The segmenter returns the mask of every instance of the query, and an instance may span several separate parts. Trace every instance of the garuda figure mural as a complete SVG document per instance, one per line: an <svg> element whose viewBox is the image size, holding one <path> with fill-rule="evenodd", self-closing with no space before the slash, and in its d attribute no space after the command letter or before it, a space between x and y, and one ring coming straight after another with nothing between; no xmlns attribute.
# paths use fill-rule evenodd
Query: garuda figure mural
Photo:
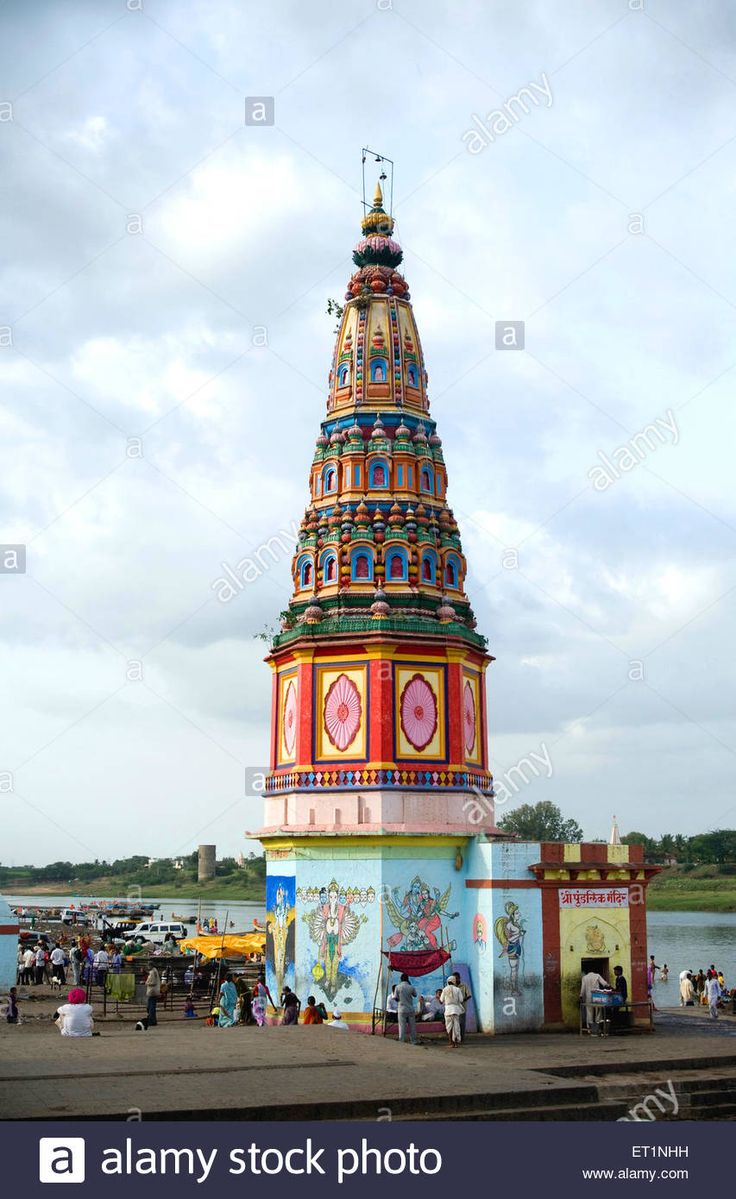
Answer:
<svg viewBox="0 0 736 1199"><path fill-rule="evenodd" d="M441 927L443 915L446 919L455 919L460 913L447 911L451 893L451 884L442 894L437 887L432 888L416 875L402 898L398 887L393 888L392 894L386 893L385 903L390 919L398 931L388 938L389 949L401 948L412 952L440 948L437 933Z"/></svg>

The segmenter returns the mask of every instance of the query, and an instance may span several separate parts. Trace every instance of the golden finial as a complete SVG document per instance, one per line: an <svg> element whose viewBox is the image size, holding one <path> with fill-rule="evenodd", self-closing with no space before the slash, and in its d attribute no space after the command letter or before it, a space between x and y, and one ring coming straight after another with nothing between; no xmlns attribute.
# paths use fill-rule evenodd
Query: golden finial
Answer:
<svg viewBox="0 0 736 1199"><path fill-rule="evenodd" d="M373 200L373 204L374 208L382 207L383 203L383 196L380 181L376 183L376 188Z"/></svg>

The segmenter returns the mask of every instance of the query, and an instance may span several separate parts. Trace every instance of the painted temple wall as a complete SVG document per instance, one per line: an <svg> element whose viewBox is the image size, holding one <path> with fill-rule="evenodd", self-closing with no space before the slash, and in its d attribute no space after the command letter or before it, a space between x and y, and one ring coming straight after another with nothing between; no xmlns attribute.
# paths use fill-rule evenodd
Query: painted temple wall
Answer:
<svg viewBox="0 0 736 1199"><path fill-rule="evenodd" d="M425 858L416 848L396 846L330 849L313 844L300 848L300 858L270 862L267 890L267 982L276 1002L284 983L292 986L304 1003L310 993L330 1010L338 1006L346 1019L369 1024L374 1003L383 947L395 950L435 948L449 939L453 961L457 964L467 961L467 940L462 929L465 912L463 872L455 869L455 851L449 846L438 847ZM442 971L414 980L420 994L430 994L444 983Z"/></svg>
<svg viewBox="0 0 736 1199"><path fill-rule="evenodd" d="M268 862L267 889L267 982L276 1002L285 983L292 987L303 1001L312 993L331 1010L337 1007L354 1026L369 1029L383 949L422 950L445 944L451 952L453 968L466 967L479 1030L490 1034L539 1030L545 1023L544 969L547 958L557 957L543 939L548 934L559 947L559 982L563 1022L577 1028L581 961L586 958L607 959L609 979L619 963L631 987L638 960L632 963L631 947L633 914L624 885L589 878L566 885L568 893L547 890L547 924L543 919L543 890L529 868L539 863L543 850L539 843L494 842L479 836L463 843L461 862L455 842L425 838L391 839L380 836L305 839ZM420 994L430 995L445 982L441 972L413 980ZM554 896L552 928L549 923L549 899ZM383 983L377 1006L383 1007Z"/></svg>

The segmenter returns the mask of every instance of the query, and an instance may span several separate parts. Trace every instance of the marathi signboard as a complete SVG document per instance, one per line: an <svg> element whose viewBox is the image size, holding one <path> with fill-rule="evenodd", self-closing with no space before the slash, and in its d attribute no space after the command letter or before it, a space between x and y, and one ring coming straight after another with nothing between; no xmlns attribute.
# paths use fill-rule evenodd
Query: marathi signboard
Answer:
<svg viewBox="0 0 736 1199"><path fill-rule="evenodd" d="M565 887L559 889L559 903L561 908L628 908L629 904L628 891L616 887L604 888Z"/></svg>

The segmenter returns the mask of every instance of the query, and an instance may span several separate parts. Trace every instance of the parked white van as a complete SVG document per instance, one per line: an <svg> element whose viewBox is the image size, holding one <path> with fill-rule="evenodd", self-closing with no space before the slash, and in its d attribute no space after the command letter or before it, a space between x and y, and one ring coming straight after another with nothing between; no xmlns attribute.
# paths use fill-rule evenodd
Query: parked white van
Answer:
<svg viewBox="0 0 736 1199"><path fill-rule="evenodd" d="M160 922L147 921L138 924L125 935L134 939L141 938L156 944L162 944L171 934L177 940L188 937L189 931L182 922Z"/></svg>

